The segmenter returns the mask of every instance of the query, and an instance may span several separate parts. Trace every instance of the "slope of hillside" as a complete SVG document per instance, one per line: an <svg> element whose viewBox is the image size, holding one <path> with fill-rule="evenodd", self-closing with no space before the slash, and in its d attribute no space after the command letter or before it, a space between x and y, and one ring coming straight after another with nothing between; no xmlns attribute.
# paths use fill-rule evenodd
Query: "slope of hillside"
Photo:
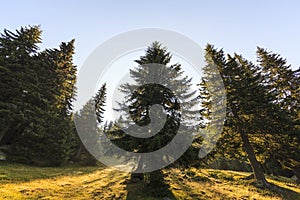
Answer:
<svg viewBox="0 0 300 200"><path fill-rule="evenodd" d="M273 184L276 189L274 192L263 190L255 187L253 181L244 179L250 174L248 173L222 170L202 169L190 169L183 171L176 169L172 169L164 170L165 177L162 188L154 188L144 183L130 183L128 173L119 172L112 169L101 167L92 167L70 166L55 168L44 168L34 167L16 164L1 164L0 165L0 199L129 199L147 199L151 200L160 199L220 199L224 200L229 199L278 200L282 199L295 200L300 199L300 185L295 184L291 179L280 177L268 177L269 182Z"/></svg>

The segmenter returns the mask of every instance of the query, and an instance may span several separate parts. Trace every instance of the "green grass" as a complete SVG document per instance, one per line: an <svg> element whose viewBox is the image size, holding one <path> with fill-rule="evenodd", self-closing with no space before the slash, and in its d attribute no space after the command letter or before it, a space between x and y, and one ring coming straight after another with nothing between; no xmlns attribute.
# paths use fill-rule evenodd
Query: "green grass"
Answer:
<svg viewBox="0 0 300 200"><path fill-rule="evenodd" d="M32 181L36 179L44 179L62 176L67 176L76 175L87 174L97 170L101 169L101 167L89 167L71 166L60 167L56 168L52 167L38 167L18 164L4 163L0 163L0 182L1 184L6 183L12 183L21 182Z"/></svg>
<svg viewBox="0 0 300 200"><path fill-rule="evenodd" d="M133 199L151 200L162 199L167 196L171 199L225 199L279 200L281 199L294 200L300 199L300 186L288 178L280 177L267 177L269 182L274 185L275 191L263 190L255 187L252 180L244 180L250 173L221 170L203 169L196 169L192 168L184 171L177 169L172 169L164 170L164 183L166 187L160 188L150 188L145 182L135 183L129 183L130 174L113 170L102 166L95 167L69 166L53 168L48 167L44 168L15 164L0 163L0 199L101 199L123 199L129 200ZM163 195L157 195L163 191Z"/></svg>

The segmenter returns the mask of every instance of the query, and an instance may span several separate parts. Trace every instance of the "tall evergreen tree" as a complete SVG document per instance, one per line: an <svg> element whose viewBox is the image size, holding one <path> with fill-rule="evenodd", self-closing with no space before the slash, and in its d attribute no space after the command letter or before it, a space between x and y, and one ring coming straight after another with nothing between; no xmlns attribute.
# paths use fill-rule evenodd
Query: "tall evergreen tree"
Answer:
<svg viewBox="0 0 300 200"><path fill-rule="evenodd" d="M234 138L238 144L234 144L232 147L239 147L239 144L243 144L244 149L250 162L256 180L260 182L263 186L270 187L264 176L261 166L256 157L255 151L249 138L249 135L271 133L276 129L280 127L280 119L274 119L274 114L278 116L280 112L277 106L273 105L270 97L267 92L267 88L262 84L262 78L258 67L247 61L237 54L233 57L229 56L227 60L222 50L219 51L215 49L209 44L206 49L206 56L212 58L206 61L217 66L221 74L227 93L227 100L228 104L227 109L227 117L223 134L223 138ZM240 140L236 140L238 133ZM208 107L204 103L203 107Z"/></svg>
<svg viewBox="0 0 300 200"><path fill-rule="evenodd" d="M272 145L269 145L269 151L265 153L269 160L274 160L279 162L285 168L292 169L300 172L300 156L299 145L300 137L299 132L300 128L300 113L299 109L300 105L299 74L299 70L293 70L290 65L287 64L286 60L282 58L279 54L269 52L265 49L258 47L257 52L258 59L264 78L263 84L268 88L268 93L271 95L273 103L279 107L283 111L280 113L281 121L281 125L280 129L274 130L273 134L264 140L272 141ZM286 134L274 134L278 132L283 132Z"/></svg>
<svg viewBox="0 0 300 200"><path fill-rule="evenodd" d="M98 123L101 124L103 121L104 115L103 117L104 113L105 109L104 109L106 98L106 83L104 83L101 87L96 94L94 98L95 104L95 110L97 118Z"/></svg>
<svg viewBox="0 0 300 200"><path fill-rule="evenodd" d="M96 165L97 161L90 153L85 147L88 146L92 148L95 146L101 135L105 130L100 130L100 125L103 121L104 113L105 109L104 108L106 100L106 83L104 83L94 96L86 103L80 111L75 113L75 119L77 131L82 134L86 134L81 137L77 137L77 147L76 154L74 159L88 165Z"/></svg>
<svg viewBox="0 0 300 200"><path fill-rule="evenodd" d="M93 97L92 99L91 99L87 102L79 112L75 113L74 119L76 123L76 128L78 132L86 134L83 136L85 137L77 137L77 147L76 154L74 160L83 164L91 165L95 165L97 161L89 152L85 147L85 146L89 146L91 149L95 144L95 140L96 142L98 138L97 138L95 133L99 133L97 122L94 115L95 113L95 105Z"/></svg>
<svg viewBox="0 0 300 200"><path fill-rule="evenodd" d="M38 48L37 44L41 42L40 38L41 32L38 27L30 27L28 28L22 28L14 33L8 30L4 30L4 32L0 38L0 62L1 88L0 86L1 93L0 106L1 124L0 145L10 145L14 137L21 135L25 127L29 125L29 120L33 115L31 110L35 108L31 105L31 99L26 98L30 95L30 89L35 85L27 80L31 80L34 73L34 70L29 67L33 64L32 60L32 56L36 55Z"/></svg>
<svg viewBox="0 0 300 200"><path fill-rule="evenodd" d="M70 142L74 136L71 130L71 104L74 98L75 92L76 67L72 63L72 57L74 53L74 40L67 44L63 43L60 49L46 50L39 53L37 45L40 41L41 32L39 27L31 27L27 28L22 28L14 33L5 30L1 38L1 50L0 55L1 59L1 76L5 77L1 83L1 89L7 96L1 100L1 112L11 113L11 117L7 114L4 119L1 144L10 146L11 150L8 158L17 161L42 165L58 165L64 162L68 159L70 152ZM9 88L7 84L11 85Z"/></svg>
<svg viewBox="0 0 300 200"><path fill-rule="evenodd" d="M120 109L115 109L123 113L124 118L123 122L128 122L131 118L138 126L144 126L151 123L150 114L150 107L156 104L161 105L166 116L166 121L161 130L155 136L148 138L136 138L126 134L120 134L117 144L127 150L141 153L146 152L151 152L161 148L169 143L176 134L179 126L184 126L189 127L194 122L199 121L200 117L199 110L194 108L197 104L197 100L196 91L191 91L192 79L185 76L180 64L170 64L172 56L166 47L162 47L160 43L154 42L151 46L147 48L145 55L140 57L136 62L138 66L130 70L130 76L134 79L135 84L126 83L121 86L120 90L125 94L126 98L124 102L119 102ZM190 162L198 158L196 153L194 158L190 158L189 161L182 159L181 162ZM160 173L158 170L154 176L155 172L150 174L150 180ZM139 170L143 169L143 162L140 160L138 168ZM126 128L130 128L132 124L128 124ZM157 116L161 115L158 113L153 113ZM191 132L196 129L189 128ZM160 118L159 123L164 121ZM184 115L181 109L185 110Z"/></svg>

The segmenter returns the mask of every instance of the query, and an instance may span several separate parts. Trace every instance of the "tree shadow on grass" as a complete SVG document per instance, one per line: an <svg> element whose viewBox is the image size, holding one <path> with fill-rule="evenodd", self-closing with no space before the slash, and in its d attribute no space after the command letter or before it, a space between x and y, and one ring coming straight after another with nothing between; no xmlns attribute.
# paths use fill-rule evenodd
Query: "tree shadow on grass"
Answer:
<svg viewBox="0 0 300 200"><path fill-rule="evenodd" d="M250 184L260 190L260 193L265 193L266 196L272 196L274 195L279 196L283 198L283 200L300 200L300 193L299 193L288 188L283 187L270 182L267 184L269 184L268 188L263 187L259 182L253 181Z"/></svg>
<svg viewBox="0 0 300 200"><path fill-rule="evenodd" d="M163 173L160 171L154 171L156 172L151 172L149 179L143 180L139 181L133 180L132 176L131 179L127 184L126 188L127 192L127 200L145 200L150 199L148 200L161 199L167 199L174 200L176 199L172 192L171 191L169 186L164 179Z"/></svg>
<svg viewBox="0 0 300 200"><path fill-rule="evenodd" d="M272 189L270 190L273 192L277 194L278 194L283 197L284 200L300 200L300 193L297 192L290 189L279 186L272 183L270 183Z"/></svg>

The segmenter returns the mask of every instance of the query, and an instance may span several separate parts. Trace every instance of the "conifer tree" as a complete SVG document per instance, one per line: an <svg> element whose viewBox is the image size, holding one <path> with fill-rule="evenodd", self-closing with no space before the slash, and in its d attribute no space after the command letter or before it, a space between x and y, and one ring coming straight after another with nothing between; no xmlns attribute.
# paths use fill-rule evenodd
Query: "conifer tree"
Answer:
<svg viewBox="0 0 300 200"><path fill-rule="evenodd" d="M69 158L71 142L74 135L72 130L71 115L71 104L74 98L75 92L76 68L72 63L72 57L74 53L74 40L67 44L63 43L60 49L46 50L42 52L38 52L38 44L40 40L41 31L39 27L31 27L27 28L22 28L14 33L5 30L1 38L0 44L1 70L1 76L6 77L1 82L1 89L6 96L1 100L1 113L11 113L4 117L1 138L0 144L10 146L9 159L16 161L41 165L60 165Z"/></svg>
<svg viewBox="0 0 300 200"><path fill-rule="evenodd" d="M35 70L29 68L33 63L32 60L32 56L36 54L38 49L37 44L41 42L40 38L41 32L38 27L30 27L28 28L22 28L14 33L8 30L4 30L4 32L0 38L0 85L1 95L0 104L1 126L0 141L0 145L10 145L13 139L21 134L24 129L28 124L33 112L32 111L31 99L27 98L30 94L30 89L35 85L27 80L31 80Z"/></svg>
<svg viewBox="0 0 300 200"><path fill-rule="evenodd" d="M101 124L103 121L104 113L105 109L104 109L106 98L106 83L104 83L101 87L96 94L94 98L95 102L95 110L97 118L98 123Z"/></svg>
<svg viewBox="0 0 300 200"><path fill-rule="evenodd" d="M212 58L206 61L207 62L218 67L224 83L227 93L227 115L222 139L226 138L232 138L228 135L232 135L236 142L243 145L243 149L244 149L250 162L256 180L266 187L270 187L265 178L260 164L257 160L256 154L250 141L249 140L249 134L262 134L270 132L278 125L278 121L273 119L272 112L275 111L272 103L267 93L267 89L261 83L262 79L259 72L259 68L238 55L230 56L229 55L227 60L222 50L216 50L212 45L208 45L206 49L206 57ZM240 140L236 140L238 134L239 136ZM208 105L203 104L204 108Z"/></svg>
<svg viewBox="0 0 300 200"><path fill-rule="evenodd" d="M97 161L89 152L85 147L86 146L92 147L95 145L95 141L97 141L96 134L94 133L99 133L97 122L94 115L95 113L95 105L93 97L92 99L91 99L87 102L79 112L75 113L76 128L78 132L83 133L86 135L83 137L77 137L77 148L75 157L75 161L80 162L83 164L90 165L95 165Z"/></svg>
<svg viewBox="0 0 300 200"><path fill-rule="evenodd" d="M77 131L86 135L80 138L77 135L77 147L76 154L74 160L89 165L96 165L97 161L90 153L85 147L93 148L95 146L101 135L105 130L100 130L100 125L103 121L104 114L105 110L104 108L106 100L106 83L104 83L94 96L86 103L80 111L75 113L75 119Z"/></svg>
<svg viewBox="0 0 300 200"><path fill-rule="evenodd" d="M279 162L282 166L284 168L300 171L300 157L299 144L300 138L299 134L300 126L300 113L299 109L300 105L299 78L299 70L293 70L290 65L287 64L286 60L282 58L279 54L269 52L265 49L258 47L257 51L258 61L261 67L264 78L263 84L268 88L268 93L271 95L273 103L281 109L280 115L281 123L280 122L281 127L273 131L273 134L265 138L265 143L268 147L268 151L264 152L265 156L270 160ZM279 133L285 133L283 134L277 134Z"/></svg>
<svg viewBox="0 0 300 200"><path fill-rule="evenodd" d="M167 115L165 123L162 128L155 136L148 138L136 138L126 134L122 134L122 131L114 131L119 134L118 141L115 141L118 145L127 150L141 153L146 152L151 152L161 148L169 143L176 134L179 126L191 126L188 122L199 122L200 117L199 110L193 108L198 102L196 92L191 90L192 79L185 76L180 64L170 64L172 56L170 52L168 52L166 47L162 47L160 43L154 42L147 49L145 55L140 57L136 62L138 66L130 70L130 76L134 79L135 84L126 83L121 86L120 90L124 93L126 97L125 101L119 103L120 108L115 110L123 113L123 122L128 122L131 118L138 126L144 126L150 123L150 107L156 104L161 105L165 114ZM187 162L191 162L197 158L197 153L195 154L185 154L195 156L194 158L184 159L180 160L182 164L187 164ZM150 174L150 179L158 177L160 172L158 171ZM187 111L183 115L180 109ZM126 128L130 128L131 124L129 123ZM158 112L153 114L160 116ZM140 170L144 166L138 166ZM196 130L191 128L189 131ZM161 118L160 122L164 121ZM155 84L148 84L153 82ZM175 94L181 94L178 96Z"/></svg>

